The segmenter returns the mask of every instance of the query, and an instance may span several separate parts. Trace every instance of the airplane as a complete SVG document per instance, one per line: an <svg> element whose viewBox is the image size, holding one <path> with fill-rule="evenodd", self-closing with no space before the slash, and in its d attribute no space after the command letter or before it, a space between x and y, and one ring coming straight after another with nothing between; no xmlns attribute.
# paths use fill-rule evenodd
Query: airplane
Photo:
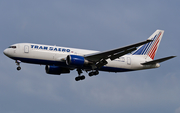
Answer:
<svg viewBox="0 0 180 113"><path fill-rule="evenodd" d="M28 43L20 43L14 44L5 49L3 53L8 57L14 60L17 65L17 70L21 70L20 64L21 62L35 64L45 65L45 70L47 74L52 74L57 75L70 73L71 70L75 70L76 69L78 73L78 76L74 78L77 81L84 80L86 76L82 75L83 71L86 71L90 77L94 76L99 74L99 71L114 72L124 72L140 70L156 68L160 67L160 63L173 58L177 56L171 56L158 59L154 60L155 55L159 46L161 40L164 33L164 30L157 30L146 40L141 42L126 46L102 52L98 51L89 50L72 48L66 47L62 47L54 45L54 46L38 44Z"/></svg>

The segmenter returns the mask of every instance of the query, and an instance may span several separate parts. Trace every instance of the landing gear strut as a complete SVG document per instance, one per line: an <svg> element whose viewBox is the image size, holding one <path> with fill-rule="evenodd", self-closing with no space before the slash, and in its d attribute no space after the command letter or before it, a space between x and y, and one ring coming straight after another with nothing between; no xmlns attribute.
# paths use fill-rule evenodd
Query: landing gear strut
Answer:
<svg viewBox="0 0 180 113"><path fill-rule="evenodd" d="M85 78L85 76L80 74L82 73L82 70L81 69L77 69L78 74L79 76L74 79L77 81L86 79Z"/></svg>
<svg viewBox="0 0 180 113"><path fill-rule="evenodd" d="M16 65L18 66L17 69L18 71L21 70L20 63L22 62L18 60L16 60Z"/></svg>

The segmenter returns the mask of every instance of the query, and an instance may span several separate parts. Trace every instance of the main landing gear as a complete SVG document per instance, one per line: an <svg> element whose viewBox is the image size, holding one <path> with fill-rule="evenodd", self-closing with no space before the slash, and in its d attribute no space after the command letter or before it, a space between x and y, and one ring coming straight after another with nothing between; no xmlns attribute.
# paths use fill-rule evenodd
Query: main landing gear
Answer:
<svg viewBox="0 0 180 113"><path fill-rule="evenodd" d="M79 76L74 79L77 81L86 79L85 78L85 76L80 74L84 73L82 71L82 69L77 69L77 71ZM99 74L99 71L97 70L93 70L93 71L89 73L90 78L92 76L94 76Z"/></svg>
<svg viewBox="0 0 180 113"><path fill-rule="evenodd" d="M86 79L85 78L85 76L80 74L83 73L81 69L77 69L78 74L79 76L74 79L77 81Z"/></svg>
<svg viewBox="0 0 180 113"><path fill-rule="evenodd" d="M18 71L21 70L20 63L22 62L20 60L16 60L16 65L18 66L17 69Z"/></svg>

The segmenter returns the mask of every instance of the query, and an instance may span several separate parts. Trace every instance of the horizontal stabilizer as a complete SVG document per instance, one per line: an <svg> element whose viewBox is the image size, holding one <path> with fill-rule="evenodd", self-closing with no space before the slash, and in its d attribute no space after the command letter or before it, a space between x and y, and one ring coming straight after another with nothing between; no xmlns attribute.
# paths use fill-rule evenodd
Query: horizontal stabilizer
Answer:
<svg viewBox="0 0 180 113"><path fill-rule="evenodd" d="M148 65L153 64L160 63L173 58L177 56L170 56L168 57L167 57L155 60L143 63L140 64L144 65Z"/></svg>

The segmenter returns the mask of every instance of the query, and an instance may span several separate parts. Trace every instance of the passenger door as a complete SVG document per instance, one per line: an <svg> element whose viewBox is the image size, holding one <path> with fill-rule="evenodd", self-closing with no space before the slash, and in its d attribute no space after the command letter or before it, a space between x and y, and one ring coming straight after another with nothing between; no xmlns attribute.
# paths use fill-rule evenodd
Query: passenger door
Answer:
<svg viewBox="0 0 180 113"><path fill-rule="evenodd" d="M24 53L29 53L29 47L30 46L26 45L24 47Z"/></svg>

